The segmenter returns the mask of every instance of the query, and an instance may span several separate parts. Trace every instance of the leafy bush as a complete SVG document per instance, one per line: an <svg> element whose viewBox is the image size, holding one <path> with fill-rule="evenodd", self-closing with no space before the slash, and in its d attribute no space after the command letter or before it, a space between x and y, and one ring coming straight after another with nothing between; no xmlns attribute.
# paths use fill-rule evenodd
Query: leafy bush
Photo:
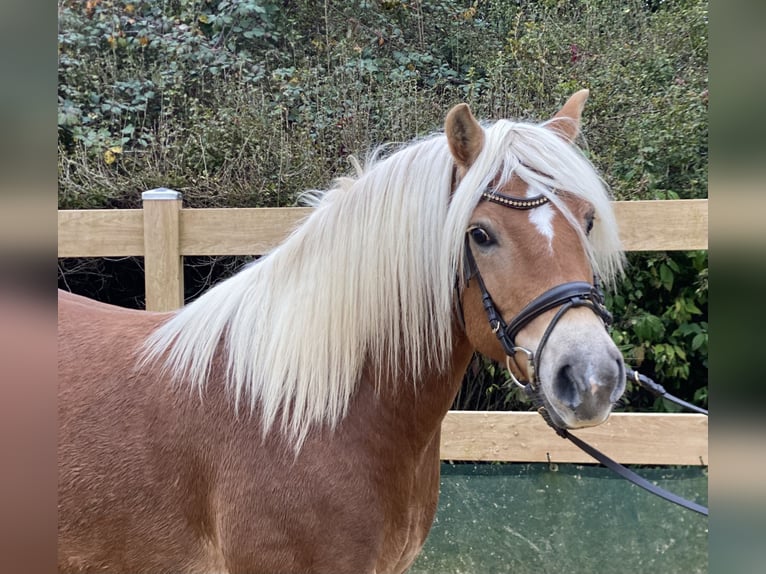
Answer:
<svg viewBox="0 0 766 574"><path fill-rule="evenodd" d="M708 336L707 313L707 252L702 252L658 254L635 254L631 256L629 272L616 293L608 295L607 304L615 313L616 321L612 329L613 340L623 352L628 364L660 382L673 394L707 405L707 354ZM655 400L645 392L639 390L629 383L626 397L630 409L651 406L657 410L675 410L675 406L662 400Z"/></svg>
<svg viewBox="0 0 766 574"><path fill-rule="evenodd" d="M302 190L321 187L350 169L347 158L387 141L405 141L439 128L450 105L465 100L480 118L546 118L576 89L590 87L583 145L618 199L702 198L707 196L707 2L699 0L632 0L627 2L544 0L346 0L311 2L304 0L59 0L59 207L138 207L141 190L162 186L180 190L189 206L288 206ZM679 395L706 402L707 310L707 253L655 253L630 255L628 277L609 301L617 321L612 334L632 363ZM519 398L505 392L503 372L479 361L459 397L459 406L518 408ZM103 264L81 260L60 262L61 282L86 285ZM188 296L194 296L220 270L188 283ZM631 405L648 406L649 398L631 395ZM126 299L140 301L140 280L137 294Z"/></svg>

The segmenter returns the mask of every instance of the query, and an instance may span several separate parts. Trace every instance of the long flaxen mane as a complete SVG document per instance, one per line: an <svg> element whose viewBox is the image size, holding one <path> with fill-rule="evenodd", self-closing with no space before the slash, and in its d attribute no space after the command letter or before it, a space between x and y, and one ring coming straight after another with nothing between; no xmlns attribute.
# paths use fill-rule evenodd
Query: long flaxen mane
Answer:
<svg viewBox="0 0 766 574"><path fill-rule="evenodd" d="M315 210L279 247L175 313L148 338L142 364L157 360L179 382L203 392L217 352L224 352L225 382L236 407L259 408L265 433L277 422L298 449L314 424L334 426L343 418L365 367L378 374L378 382L390 378L417 382L426 371L447 369L451 348L456 276L460 278L465 231L482 192L494 182L500 188L515 174L529 184L530 193L544 193L573 221L554 189L563 190L590 201L596 212L596 224L588 239L582 236L595 269L607 283L620 271L622 255L607 190L591 165L576 148L542 125L499 121L486 127L483 151L452 193L454 163L443 133L414 142L384 158L374 158L355 177L339 179L330 191L315 193Z"/></svg>

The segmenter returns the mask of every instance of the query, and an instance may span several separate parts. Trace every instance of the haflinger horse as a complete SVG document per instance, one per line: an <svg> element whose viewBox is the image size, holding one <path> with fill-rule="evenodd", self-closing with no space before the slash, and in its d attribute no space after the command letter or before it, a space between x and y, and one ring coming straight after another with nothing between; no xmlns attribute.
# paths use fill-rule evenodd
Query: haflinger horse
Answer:
<svg viewBox="0 0 766 574"><path fill-rule="evenodd" d="M355 176L338 180L330 190L312 195L313 212L280 246L176 312L158 313L122 309L63 292L59 298L59 502L58 563L60 572L167 573L402 573L410 567L423 545L437 509L440 465L440 428L474 352L507 363L515 379L528 387L551 422L563 429L602 424L625 387L623 360L607 332L594 275L609 284L621 271L622 254L608 192L594 169L574 144L587 89L574 94L553 118L540 124L511 122L478 123L465 103L450 109L442 131L371 159Z"/></svg>

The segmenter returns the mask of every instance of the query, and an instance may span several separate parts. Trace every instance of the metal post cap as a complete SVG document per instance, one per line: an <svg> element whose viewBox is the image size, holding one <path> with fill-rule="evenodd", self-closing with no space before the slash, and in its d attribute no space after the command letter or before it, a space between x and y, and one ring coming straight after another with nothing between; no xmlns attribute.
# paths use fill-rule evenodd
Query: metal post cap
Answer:
<svg viewBox="0 0 766 574"><path fill-rule="evenodd" d="M142 192L142 200L178 200L182 199L182 195L180 192L166 188L158 188Z"/></svg>

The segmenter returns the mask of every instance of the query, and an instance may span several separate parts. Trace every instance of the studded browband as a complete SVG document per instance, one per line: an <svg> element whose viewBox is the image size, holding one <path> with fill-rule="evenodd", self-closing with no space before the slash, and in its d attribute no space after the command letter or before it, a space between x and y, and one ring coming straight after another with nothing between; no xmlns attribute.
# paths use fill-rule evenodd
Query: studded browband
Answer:
<svg viewBox="0 0 766 574"><path fill-rule="evenodd" d="M549 198L541 194L530 198L524 198L508 196L494 191L486 191L482 193L482 199L490 201L506 207L523 210L529 210L543 205L549 202Z"/></svg>

